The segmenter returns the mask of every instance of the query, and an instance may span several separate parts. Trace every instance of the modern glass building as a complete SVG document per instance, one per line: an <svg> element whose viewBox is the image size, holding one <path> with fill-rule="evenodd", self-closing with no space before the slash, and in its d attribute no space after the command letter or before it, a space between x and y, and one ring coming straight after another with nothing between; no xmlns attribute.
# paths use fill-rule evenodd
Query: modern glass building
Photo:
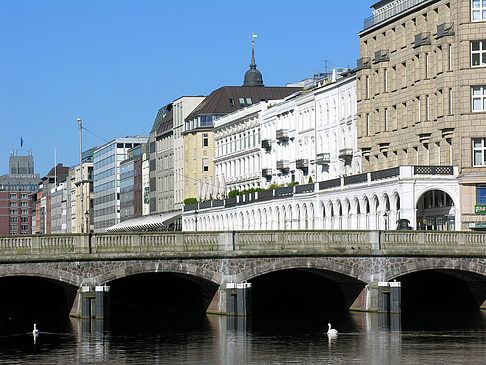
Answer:
<svg viewBox="0 0 486 365"><path fill-rule="evenodd" d="M95 150L94 155L93 181L94 199L93 205L94 209L93 219L95 232L104 232L106 228L114 225L120 222L120 213L121 209L120 202L120 178L121 176L120 165L127 157L128 150L134 147L147 142L147 136L136 136L132 137L117 138Z"/></svg>

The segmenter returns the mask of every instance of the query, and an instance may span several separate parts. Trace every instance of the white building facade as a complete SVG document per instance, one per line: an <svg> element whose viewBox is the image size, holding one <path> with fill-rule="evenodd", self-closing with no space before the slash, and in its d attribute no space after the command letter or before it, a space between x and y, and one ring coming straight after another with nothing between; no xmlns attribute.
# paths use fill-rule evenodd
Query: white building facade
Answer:
<svg viewBox="0 0 486 365"><path fill-rule="evenodd" d="M325 82L316 88L287 97L284 101L263 107L256 105L251 109L247 108L222 118L216 145L216 163L218 175L224 175L227 182L227 191L236 188L240 190L257 185L258 178L244 179L256 170L251 165L236 161L245 161L247 157L259 156L261 172L260 187L268 189L272 185L274 189L186 206L183 215L183 230L192 231L336 229L393 230L398 228L402 219L414 229L433 230L460 230L460 200L457 168L450 166L402 166L361 174L361 155L357 145L356 77L352 74ZM260 149L253 145L239 150L240 143L245 146L244 138L246 131L260 131Z"/></svg>

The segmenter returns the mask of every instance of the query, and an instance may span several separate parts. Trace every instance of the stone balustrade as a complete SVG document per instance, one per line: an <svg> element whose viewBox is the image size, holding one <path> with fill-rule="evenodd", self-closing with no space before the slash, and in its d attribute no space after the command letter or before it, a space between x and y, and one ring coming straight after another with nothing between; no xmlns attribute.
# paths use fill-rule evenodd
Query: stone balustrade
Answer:
<svg viewBox="0 0 486 365"><path fill-rule="evenodd" d="M475 232L436 232L414 231L248 231L226 232L186 232L152 233L102 234L70 234L23 236L0 236L0 260L21 260L24 256L56 259L61 256L65 259L71 257L106 257L112 255L118 257L125 255L132 258L137 256L154 255L161 257L187 256L201 254L218 257L229 255L275 256L284 255L355 255L427 255L486 256L486 234Z"/></svg>

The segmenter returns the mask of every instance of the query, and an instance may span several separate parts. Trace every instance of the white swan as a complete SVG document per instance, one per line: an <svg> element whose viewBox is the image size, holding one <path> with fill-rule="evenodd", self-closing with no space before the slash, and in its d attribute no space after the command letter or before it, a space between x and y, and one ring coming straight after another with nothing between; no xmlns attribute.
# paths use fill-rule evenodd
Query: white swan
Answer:
<svg viewBox="0 0 486 365"><path fill-rule="evenodd" d="M33 336L36 337L38 336L39 332L39 331L36 326L36 324L34 324L34 328L32 332Z"/></svg>
<svg viewBox="0 0 486 365"><path fill-rule="evenodd" d="M338 333L339 332L335 329L331 328L331 325L332 324L328 323L328 329L327 334L331 336L337 335Z"/></svg>

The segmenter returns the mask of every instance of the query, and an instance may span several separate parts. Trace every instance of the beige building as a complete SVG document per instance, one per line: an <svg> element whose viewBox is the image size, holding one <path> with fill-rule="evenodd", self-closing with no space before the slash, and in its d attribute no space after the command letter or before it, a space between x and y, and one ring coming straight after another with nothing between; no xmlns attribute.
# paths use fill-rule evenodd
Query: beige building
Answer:
<svg viewBox="0 0 486 365"><path fill-rule="evenodd" d="M431 186L430 192L416 208L433 210L458 207L461 213L461 230L486 228L486 219L481 214L486 201L486 4L479 0L382 0L373 5L373 16L365 20L364 30L360 32L360 58L358 62L357 86L358 124L358 147L363 151L362 167L364 172L381 170L403 165L425 166L427 171L437 175L450 173L450 166L458 166L459 197L454 201L441 191ZM441 226L443 217L436 221L425 214L416 225Z"/></svg>
<svg viewBox="0 0 486 365"><path fill-rule="evenodd" d="M206 186L214 184L214 165L213 161L214 157L214 136L210 127L196 129L185 133L184 138L184 170L186 174L184 181L184 199L189 198L196 198L198 194L198 184L206 183Z"/></svg>

